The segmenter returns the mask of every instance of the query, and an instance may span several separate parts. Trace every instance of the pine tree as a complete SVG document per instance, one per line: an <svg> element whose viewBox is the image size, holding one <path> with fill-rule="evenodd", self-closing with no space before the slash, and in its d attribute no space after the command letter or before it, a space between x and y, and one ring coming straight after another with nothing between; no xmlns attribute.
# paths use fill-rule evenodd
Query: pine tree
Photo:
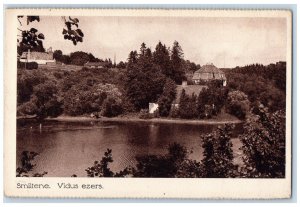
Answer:
<svg viewBox="0 0 300 207"><path fill-rule="evenodd" d="M181 84L181 83L184 78L183 60L183 52L181 47L177 41L175 41L172 48L171 57L171 66L172 68L171 73L171 77L177 84Z"/></svg>
<svg viewBox="0 0 300 207"><path fill-rule="evenodd" d="M169 113L172 106L172 103L176 97L176 85L174 81L168 78L164 86L163 92L158 101L159 108L159 112L160 116L166 117L169 116Z"/></svg>

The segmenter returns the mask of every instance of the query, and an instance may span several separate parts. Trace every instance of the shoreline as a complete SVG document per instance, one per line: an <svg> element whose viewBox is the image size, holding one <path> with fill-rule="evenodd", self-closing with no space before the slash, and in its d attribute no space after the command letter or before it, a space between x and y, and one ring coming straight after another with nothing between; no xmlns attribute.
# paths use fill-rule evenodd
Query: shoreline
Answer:
<svg viewBox="0 0 300 207"><path fill-rule="evenodd" d="M201 125L206 124L238 124L244 122L240 120L239 119L231 120L219 120L215 119L201 120L197 120L177 119L162 118L142 119L134 117L111 117L113 118L104 117L98 118L98 119L90 117L86 117L80 116L82 117L62 116L58 116L60 117L51 118L47 118L44 120L63 121L75 122L86 121L91 121L102 122L100 121L109 122L134 122L155 123L164 123L185 124Z"/></svg>

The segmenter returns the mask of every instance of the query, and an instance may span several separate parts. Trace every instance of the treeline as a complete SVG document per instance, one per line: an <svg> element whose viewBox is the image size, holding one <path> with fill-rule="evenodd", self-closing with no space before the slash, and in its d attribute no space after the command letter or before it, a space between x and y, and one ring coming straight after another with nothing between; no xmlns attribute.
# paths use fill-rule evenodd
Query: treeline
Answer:
<svg viewBox="0 0 300 207"><path fill-rule="evenodd" d="M223 112L231 114L241 119L245 119L253 107L264 105L272 112L285 109L285 75L286 67L284 63L280 63L264 66L256 64L225 71L228 83L226 87L216 81L211 81L204 86L201 91L194 94L188 94L184 91L177 91L177 85L187 79L187 74L198 69L196 64L184 59L181 46L176 40L171 48L159 42L153 52L143 42L139 51L130 51L124 70L115 70L107 68L103 69L84 69L74 72L69 72L57 70L18 70L18 115L35 115L41 118L63 114L74 116L96 114L96 116L115 116L128 113L140 113L140 118L167 117L189 119L202 119L211 118ZM101 61L90 54L79 52L70 54L74 59L73 64L83 64L88 61ZM149 103L158 103L158 110L152 115L148 114ZM63 57L62 53L57 52L55 58Z"/></svg>
<svg viewBox="0 0 300 207"><path fill-rule="evenodd" d="M147 110L150 102L160 102L160 116L168 116L173 102L176 97L176 83L178 84L185 79L185 70L195 70L199 67L194 63L183 60L183 53L179 43L175 41L171 50L160 42L157 44L156 49L152 52L143 42L139 54L135 51L130 52L127 63L119 67L126 67L126 69L116 71L108 69L85 69L75 72L70 72L55 70L38 70L34 71L22 70L18 70L18 115L38 115L38 117L57 116L62 113L73 116L93 113L100 114L106 114L110 116L115 116L121 113L134 112L139 112L143 109ZM70 55L72 65L73 64L81 65L88 61L102 61L89 54L82 52L75 52ZM57 60L61 60L65 58L61 51L55 51L54 56ZM104 113L104 108L110 108L109 112ZM42 91L46 87L48 91Z"/></svg>
<svg viewBox="0 0 300 207"><path fill-rule="evenodd" d="M97 58L91 53L87 53L82 51L78 51L71 53L68 55L63 54L61 50L55 50L53 54L54 59L59 62L66 64L70 64L74 65L83 66L85 63L90 62L104 62L108 68L117 67L112 62L110 58L104 60L102 59ZM123 62L118 64L120 65L119 66L125 67Z"/></svg>
<svg viewBox="0 0 300 207"><path fill-rule="evenodd" d="M128 98L133 104L136 110L147 109L149 103L156 103L163 98L161 95L165 96L167 92L164 92L164 88L168 88L171 80L176 84L181 84L183 80L186 80L186 71L195 71L198 67L196 64L189 61L184 60L184 54L182 48L176 40L171 48L169 48L160 42L156 46L154 51L147 47L145 43L142 43L139 52L135 51L131 51L128 58L126 78L125 81L125 91ZM171 96L166 98L171 100L175 98Z"/></svg>
<svg viewBox="0 0 300 207"><path fill-rule="evenodd" d="M286 65L283 61L278 63L265 66L258 64L249 65L244 67L238 67L231 70L225 70L228 83L228 88L241 91L247 95L252 107L259 102L260 103L269 108L269 110L273 112L278 110L285 109L286 103Z"/></svg>
<svg viewBox="0 0 300 207"><path fill-rule="evenodd" d="M86 115L93 112L102 112L106 116L115 116L121 113L121 103L123 99L121 91L122 87L120 84L124 75L122 71L117 72L107 69L102 70L94 69L84 69L76 72L61 71L59 70L54 71L50 70L18 70L17 93L17 108L18 116L31 115L41 119L49 116L51 117L55 117L63 113L67 115Z"/></svg>

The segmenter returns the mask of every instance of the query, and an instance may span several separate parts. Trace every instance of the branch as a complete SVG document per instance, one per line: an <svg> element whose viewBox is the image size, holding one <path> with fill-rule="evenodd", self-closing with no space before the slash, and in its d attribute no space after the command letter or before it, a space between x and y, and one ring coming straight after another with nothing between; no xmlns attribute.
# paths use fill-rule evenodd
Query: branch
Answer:
<svg viewBox="0 0 300 207"><path fill-rule="evenodd" d="M21 27L22 25L22 24L20 20L18 19L20 18L17 18L20 24Z"/></svg>

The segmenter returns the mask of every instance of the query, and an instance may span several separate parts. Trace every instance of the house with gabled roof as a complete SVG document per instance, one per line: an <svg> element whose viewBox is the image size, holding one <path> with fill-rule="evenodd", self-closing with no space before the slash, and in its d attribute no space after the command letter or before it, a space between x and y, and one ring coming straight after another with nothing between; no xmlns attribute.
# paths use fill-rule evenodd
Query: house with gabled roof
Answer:
<svg viewBox="0 0 300 207"><path fill-rule="evenodd" d="M218 80L222 81L223 86L226 86L226 77L224 72L215 66L211 63L212 64L207 64L202 66L199 70L195 71L195 72L192 79L193 83L199 85L204 84L210 81L214 80Z"/></svg>

